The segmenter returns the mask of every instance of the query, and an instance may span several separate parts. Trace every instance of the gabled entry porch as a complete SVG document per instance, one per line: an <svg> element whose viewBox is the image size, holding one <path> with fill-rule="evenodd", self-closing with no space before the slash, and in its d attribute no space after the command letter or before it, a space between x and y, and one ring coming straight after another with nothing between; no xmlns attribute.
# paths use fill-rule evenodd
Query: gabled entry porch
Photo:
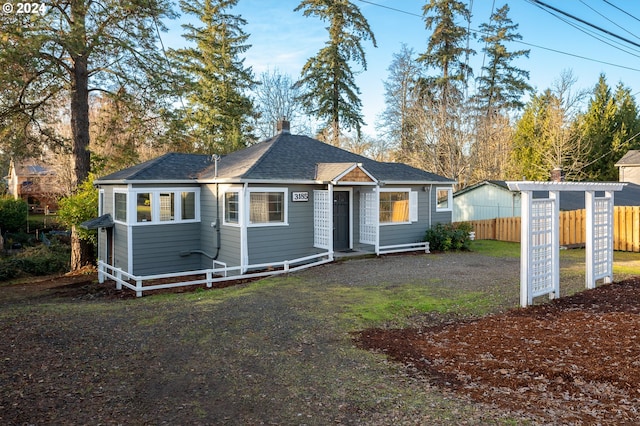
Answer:
<svg viewBox="0 0 640 426"><path fill-rule="evenodd" d="M428 250L428 243L417 241L413 243L386 245L380 243L380 225L417 223L418 192L409 188L388 187L383 189L384 183L380 182L359 163L322 163L317 166L316 179L327 185L327 189L315 190L313 198L314 202L314 246L335 253L356 251L380 254L402 251ZM385 222L381 222L381 212Z"/></svg>

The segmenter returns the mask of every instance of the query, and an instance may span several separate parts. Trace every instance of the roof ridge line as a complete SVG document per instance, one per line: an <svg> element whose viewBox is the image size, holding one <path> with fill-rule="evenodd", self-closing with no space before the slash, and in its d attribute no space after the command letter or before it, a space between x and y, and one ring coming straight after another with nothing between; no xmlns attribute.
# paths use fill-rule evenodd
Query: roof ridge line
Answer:
<svg viewBox="0 0 640 426"><path fill-rule="evenodd" d="M282 133L280 133L270 139L258 143L265 143L263 144L271 143L267 148L262 154L257 161L252 164L250 168L246 170L243 174L243 176L248 174L254 170L257 166L263 162L266 156L273 147L276 142L281 139Z"/></svg>
<svg viewBox="0 0 640 426"><path fill-rule="evenodd" d="M147 164L142 167L130 176L128 179L134 178L151 167L162 163L170 156L178 153L174 152L168 152L158 157L139 164L140 165L147 163Z"/></svg>

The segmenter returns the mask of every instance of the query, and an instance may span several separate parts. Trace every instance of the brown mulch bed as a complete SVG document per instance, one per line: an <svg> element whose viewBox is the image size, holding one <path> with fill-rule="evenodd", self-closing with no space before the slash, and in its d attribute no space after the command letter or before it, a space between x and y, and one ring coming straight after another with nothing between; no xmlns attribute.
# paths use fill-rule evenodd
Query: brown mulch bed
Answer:
<svg viewBox="0 0 640 426"><path fill-rule="evenodd" d="M404 363L410 371L431 378L434 383L469 396L475 401L494 404L510 411L525 412L543 421L558 424L640 424L640 278L634 278L552 301L547 304L521 309L472 321L452 323L423 329L367 329L358 334L357 341L361 347L383 352L392 359Z"/></svg>

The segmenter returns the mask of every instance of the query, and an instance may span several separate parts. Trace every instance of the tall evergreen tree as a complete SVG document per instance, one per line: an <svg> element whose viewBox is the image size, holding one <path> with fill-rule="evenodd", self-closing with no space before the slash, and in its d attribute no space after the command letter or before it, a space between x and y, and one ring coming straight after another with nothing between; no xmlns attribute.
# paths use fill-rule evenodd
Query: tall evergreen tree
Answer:
<svg viewBox="0 0 640 426"><path fill-rule="evenodd" d="M476 79L477 91L472 100L476 113L474 139L470 157L470 183L488 179L503 179L511 148L510 143L512 130L510 124L510 111L521 109L524 105L522 96L533 89L528 83L529 73L513 65L513 61L522 57L528 57L529 50L509 51L506 44L523 38L516 32L518 26L508 18L509 6L504 5L492 14L489 23L480 25L481 39L485 44L486 64L482 68L481 75Z"/></svg>
<svg viewBox="0 0 640 426"><path fill-rule="evenodd" d="M361 109L360 91L355 82L355 76L349 62L359 64L366 70L366 60L362 42L369 39L376 46L375 37L359 8L348 0L303 0L294 11L302 10L305 17L314 16L328 22L329 39L315 57L310 58L303 67L297 86L304 87L304 92L300 97L300 101L309 113L326 123L325 133L329 134L329 138L334 145L338 145L342 129L355 130L359 139L364 122Z"/></svg>
<svg viewBox="0 0 640 426"><path fill-rule="evenodd" d="M468 23L471 18L471 14L464 2L457 0L428 0L423 9L423 14L427 30L432 30L427 46L427 50L418 57L418 61L424 64L427 68L436 70L439 74L431 77L427 80L430 86L435 87L439 93L440 100L446 109L450 98L460 100L463 95L463 90L469 77L473 74L471 68L468 64L468 57L476 52L468 47L470 33L467 26L458 22L459 18Z"/></svg>
<svg viewBox="0 0 640 426"><path fill-rule="evenodd" d="M480 26L481 38L486 47L482 50L486 53L487 65L482 67L482 74L477 78L478 90L475 99L478 109L485 110L485 115L489 115L506 110L521 109L524 105L522 98L525 93L533 89L528 83L529 72L518 68L513 65L513 61L521 57L528 57L530 50L523 50L509 51L505 44L522 39L521 35L515 32L519 26L512 23L508 16L509 9L508 5L504 5L492 14L488 24L484 23Z"/></svg>
<svg viewBox="0 0 640 426"><path fill-rule="evenodd" d="M606 82L605 76L601 75L595 88L587 110L579 119L580 132L589 148L589 154L585 171L588 178L592 180L605 181L614 181L618 179L618 171L614 164L630 149L640 149L640 120L638 116L638 108L629 90L620 83L613 94Z"/></svg>
<svg viewBox="0 0 640 426"><path fill-rule="evenodd" d="M67 100L72 139L73 166L77 184L87 179L90 170L89 131L89 94L91 90L116 91L122 86L140 88L137 94L145 94L159 98L160 87L171 87L160 82L169 74L157 43L157 30L163 28L159 22L162 17L172 16L171 5L167 0L129 0L125 1L105 0L53 0L42 4L40 16L21 14L0 14L0 83L11 95L0 99L0 122L19 131L26 128L25 137L36 133L47 134L40 112L63 98ZM81 242L74 231L72 238L72 270L91 260L89 246Z"/></svg>
<svg viewBox="0 0 640 426"><path fill-rule="evenodd" d="M246 22L241 16L232 14L228 11L237 4L239 0L197 0L193 1L181 0L180 5L184 13L197 17L205 25L200 27L192 24L183 25L186 31L183 37L194 45L172 52L187 79L186 87L188 103L186 118L187 126L191 128L195 149L207 153L225 154L247 146L253 139L251 121L254 117L253 104L247 93L256 85L251 67L245 67L241 55L249 49L251 45L246 44L249 36L242 30Z"/></svg>
<svg viewBox="0 0 640 426"><path fill-rule="evenodd" d="M420 109L415 112L420 118L420 126L426 137L424 146L415 150L422 153L423 158L418 166L444 175L461 183L468 168L468 159L466 154L469 149L470 136L469 115L465 90L468 78L473 74L468 62L469 56L475 53L469 46L470 33L468 29L468 25L471 15L464 2L455 0L429 0L423 8L426 29L432 31L427 44L427 50L416 59L425 66L427 77L421 80Z"/></svg>

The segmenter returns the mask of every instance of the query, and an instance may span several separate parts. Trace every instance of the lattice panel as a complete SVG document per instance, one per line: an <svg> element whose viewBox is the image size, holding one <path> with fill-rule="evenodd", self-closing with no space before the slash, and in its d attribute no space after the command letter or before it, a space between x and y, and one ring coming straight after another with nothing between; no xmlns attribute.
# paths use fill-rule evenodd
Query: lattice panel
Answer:
<svg viewBox="0 0 640 426"><path fill-rule="evenodd" d="M613 220L613 201L609 198L597 198L594 200L593 241L593 273L596 280L604 277L609 276L612 263L612 245L613 237L611 233L613 229L611 221Z"/></svg>
<svg viewBox="0 0 640 426"><path fill-rule="evenodd" d="M553 291L553 240L552 236L554 221L554 199L537 199L532 201L531 212L531 232L529 264L529 287L533 297L549 293Z"/></svg>
<svg viewBox="0 0 640 426"><path fill-rule="evenodd" d="M331 227L332 221L332 206L330 199L329 191L325 190L314 190L314 247L326 249L330 249L330 243L333 236Z"/></svg>
<svg viewBox="0 0 640 426"><path fill-rule="evenodd" d="M378 212L377 197L375 192L371 191L361 191L360 196L360 243L376 245L377 241L377 231L378 227L377 218Z"/></svg>

